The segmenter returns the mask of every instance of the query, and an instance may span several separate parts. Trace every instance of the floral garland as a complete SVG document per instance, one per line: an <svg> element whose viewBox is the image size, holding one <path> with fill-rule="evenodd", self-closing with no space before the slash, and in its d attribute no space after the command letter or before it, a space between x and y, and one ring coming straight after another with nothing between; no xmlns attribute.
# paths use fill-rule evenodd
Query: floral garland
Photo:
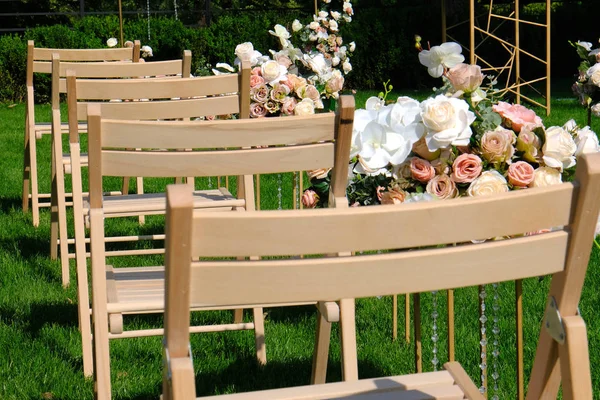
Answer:
<svg viewBox="0 0 600 400"><path fill-rule="evenodd" d="M588 111L588 125L591 125L591 114L600 117L600 48L592 49L593 45L589 42L579 41L575 43L569 42L576 50L581 59L578 71L577 81L573 84L572 89L579 101L581 105L585 107Z"/></svg>
<svg viewBox="0 0 600 400"><path fill-rule="evenodd" d="M351 2L344 2L341 11L328 10L331 0L323 0L323 9L306 25L295 19L291 26L291 32L280 23L268 32L279 39L281 50L269 50L270 55L264 55L255 49L252 43L248 42L240 44L235 49L236 58L233 66L226 63L217 63L213 74L234 73L242 60L249 62L252 68L250 116L254 118L288 115L310 115L319 110L331 109L344 85L344 76L352 70L350 59L357 46L353 41L346 46L339 32L341 26L352 21L354 13Z"/></svg>
<svg viewBox="0 0 600 400"><path fill-rule="evenodd" d="M577 154L600 151L597 135L589 127L579 128L572 119L563 126L544 127L541 119L532 110L520 105L512 105L491 96L494 83L493 77L489 77L487 86L483 86L485 79L479 66L465 64L460 45L454 43L446 43L419 52L419 59L432 77L442 77L444 85L435 95L421 102L408 97L399 97L396 102L386 104L387 91L367 100L365 109L356 110L355 114L347 194L351 205L394 204L413 201L440 200L464 196L478 196L555 184L569 179L574 170ZM312 186L304 193L302 200L305 207L326 206L330 177L327 170L309 171Z"/></svg>

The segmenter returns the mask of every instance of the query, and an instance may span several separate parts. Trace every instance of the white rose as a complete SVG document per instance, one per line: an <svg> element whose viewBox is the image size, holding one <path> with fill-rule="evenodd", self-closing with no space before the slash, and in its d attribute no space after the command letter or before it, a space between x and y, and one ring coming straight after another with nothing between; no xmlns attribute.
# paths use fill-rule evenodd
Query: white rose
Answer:
<svg viewBox="0 0 600 400"><path fill-rule="evenodd" d="M142 57L152 57L153 55L153 51L151 47L146 45L141 47L142 55Z"/></svg>
<svg viewBox="0 0 600 400"><path fill-rule="evenodd" d="M290 34L285 27L279 24L278 24L274 26L274 31L270 30L269 31L270 34L279 38L281 44L284 48L288 46L289 41L288 40L291 36Z"/></svg>
<svg viewBox="0 0 600 400"><path fill-rule="evenodd" d="M557 168L561 171L565 168L568 168L576 164L574 154L578 148L571 134L561 127L554 126L546 129L546 140L542 148L543 154L543 161L548 167Z"/></svg>
<svg viewBox="0 0 600 400"><path fill-rule="evenodd" d="M587 70L586 74L593 84L597 86L600 86L600 63L596 63L596 64Z"/></svg>
<svg viewBox="0 0 600 400"><path fill-rule="evenodd" d="M329 23L329 29L334 32L338 31L338 24L335 20L331 20Z"/></svg>
<svg viewBox="0 0 600 400"><path fill-rule="evenodd" d="M348 60L346 59L343 63L342 67L345 74L349 73L351 70L352 72L352 66Z"/></svg>
<svg viewBox="0 0 600 400"><path fill-rule="evenodd" d="M108 47L115 47L118 43L117 39L113 37L111 38L109 38L106 43Z"/></svg>
<svg viewBox="0 0 600 400"><path fill-rule="evenodd" d="M534 179L528 187L540 187L549 186L562 183L562 179L561 175L559 171L553 168L547 167L538 167L534 172Z"/></svg>
<svg viewBox="0 0 600 400"><path fill-rule="evenodd" d="M250 42L246 42L236 46L235 50L235 54L240 60L245 61L251 61L251 60L254 56L255 51L254 50L253 44Z"/></svg>
<svg viewBox="0 0 600 400"><path fill-rule="evenodd" d="M576 142L577 148L575 156L586 153L596 153L600 151L600 146L598 138L595 132L592 131L589 126L583 128L576 131L575 144Z"/></svg>
<svg viewBox="0 0 600 400"><path fill-rule="evenodd" d="M471 183L467 191L468 196L481 196L507 192L509 191L508 185L506 180L497 170L492 170L488 171L485 171L476 179Z"/></svg>
<svg viewBox="0 0 600 400"><path fill-rule="evenodd" d="M341 61L339 57L335 56L332 59L332 66L334 66L334 67L339 65L340 61Z"/></svg>
<svg viewBox="0 0 600 400"><path fill-rule="evenodd" d="M351 17L347 15L343 15L344 20L348 23L350 23L352 21L352 17Z"/></svg>
<svg viewBox="0 0 600 400"><path fill-rule="evenodd" d="M313 100L312 100L308 98L304 98L302 101L297 104L294 110L295 115L299 115L302 116L314 114L315 106Z"/></svg>
<svg viewBox="0 0 600 400"><path fill-rule="evenodd" d="M445 148L451 145L460 146L465 146L469 144L469 140L472 134L470 126L475 120L475 114L469 110L469 106L464 100L453 98L449 98L442 95L439 95L434 98L429 98L421 103L421 115L426 131L426 142L429 150L434 152L441 148Z"/></svg>
<svg viewBox="0 0 600 400"><path fill-rule="evenodd" d="M600 103L595 103L591 108L592 113L597 117L600 117Z"/></svg>
<svg viewBox="0 0 600 400"><path fill-rule="evenodd" d="M309 24L309 28L312 30L317 30L320 26L319 22L315 21L314 21Z"/></svg>
<svg viewBox="0 0 600 400"><path fill-rule="evenodd" d="M263 78L272 85L279 82L280 80L285 79L285 75L287 74L287 68L274 60L270 60L261 65L261 73Z"/></svg>
<svg viewBox="0 0 600 400"><path fill-rule="evenodd" d="M328 15L329 14L325 11L319 11L318 16L321 19L326 19Z"/></svg>
<svg viewBox="0 0 600 400"><path fill-rule="evenodd" d="M341 13L336 11L331 11L331 15L336 21L340 19L341 17Z"/></svg>
<svg viewBox="0 0 600 400"><path fill-rule="evenodd" d="M350 52L354 52L356 48L356 45L354 41L349 44L349 50Z"/></svg>
<svg viewBox="0 0 600 400"><path fill-rule="evenodd" d="M330 71L331 65L331 61L325 59L323 54L319 53L319 54L312 56L307 55L309 54L304 54L304 59L303 63L307 66L314 72L318 75L321 76L327 75Z"/></svg>
<svg viewBox="0 0 600 400"><path fill-rule="evenodd" d="M298 19L295 19L292 24L292 30L295 32L297 32L303 28L303 26Z"/></svg>

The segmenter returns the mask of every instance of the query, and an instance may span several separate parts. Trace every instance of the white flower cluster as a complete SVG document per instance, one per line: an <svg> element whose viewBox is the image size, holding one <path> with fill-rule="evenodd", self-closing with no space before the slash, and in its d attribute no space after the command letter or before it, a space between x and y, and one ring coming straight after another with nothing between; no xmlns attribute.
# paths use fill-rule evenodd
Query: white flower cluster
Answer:
<svg viewBox="0 0 600 400"><path fill-rule="evenodd" d="M149 57L153 57L153 51L151 47L147 45L143 45L140 50L141 52L141 56L144 58ZM117 46L118 42L117 38L111 37L106 41L106 45L111 48ZM127 41L124 43L124 47L133 47L134 43L131 41Z"/></svg>

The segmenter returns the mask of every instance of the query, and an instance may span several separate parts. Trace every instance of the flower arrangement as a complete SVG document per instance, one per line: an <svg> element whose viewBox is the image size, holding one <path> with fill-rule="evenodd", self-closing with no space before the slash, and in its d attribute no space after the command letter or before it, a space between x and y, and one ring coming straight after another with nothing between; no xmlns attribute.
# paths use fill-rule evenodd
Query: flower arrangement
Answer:
<svg viewBox="0 0 600 400"><path fill-rule="evenodd" d="M588 125L591 125L591 114L600 117L600 48L592 49L593 45L589 42L579 41L575 43L569 42L576 50L581 59L581 62L578 69L577 81L573 84L572 89L574 93L577 97L581 105L587 109L588 113Z"/></svg>
<svg viewBox="0 0 600 400"><path fill-rule="evenodd" d="M288 115L310 115L319 110L333 109L333 105L344 85L344 76L352 70L350 58L356 47L355 42L345 45L339 30L343 24L351 22L354 13L351 2L344 2L341 11L328 10L331 0L323 0L323 9L306 25L295 19L291 26L291 32L280 23L268 32L279 39L280 51L269 50L270 55L264 55L255 49L252 43L248 42L238 45L235 50L236 59L233 66L226 63L218 63L213 71L214 74L233 73L243 60L249 62L252 68L250 116L254 118Z"/></svg>
<svg viewBox="0 0 600 400"><path fill-rule="evenodd" d="M464 196L478 196L555 184L567 179L573 173L577 155L584 152L596 152L600 150L596 134L588 127L580 128L572 119L563 126L544 127L542 120L531 110L521 105L508 104L490 95L495 83L492 77L485 78L479 66L464 64L460 46L455 43L445 43L419 52L419 59L432 77L442 77L443 85L432 97L420 102L408 97L400 97L394 102L385 101L391 89L386 83L385 93L367 100L365 109L355 111L347 194L351 205L394 204L414 201L441 200ZM310 171L311 186L302 197L304 206L310 208L326 205L330 179L327 171Z"/></svg>
<svg viewBox="0 0 600 400"><path fill-rule="evenodd" d="M153 57L153 51L151 47L147 45L145 45L140 48L141 53L141 57L144 59L148 57ZM117 46L118 42L117 38L111 37L106 41L106 45L110 48ZM128 47L133 48L134 44L132 41L127 41L124 43L124 47Z"/></svg>

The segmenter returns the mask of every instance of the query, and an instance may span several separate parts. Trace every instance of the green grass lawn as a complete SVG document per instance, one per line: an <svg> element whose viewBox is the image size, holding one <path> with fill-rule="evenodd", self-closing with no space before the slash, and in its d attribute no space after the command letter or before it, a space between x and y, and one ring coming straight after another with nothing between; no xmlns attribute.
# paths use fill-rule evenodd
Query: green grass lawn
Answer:
<svg viewBox="0 0 600 400"><path fill-rule="evenodd" d="M44 208L39 229L31 227L31 214L23 214L20 205L24 105L9 106L0 104L0 399L92 399L94 383L83 378L80 339L77 323L76 292L74 285L65 290L61 286L59 263L49 260L49 212ZM268 362L262 369L254 363L252 332L194 334L191 339L195 365L198 396L309 384L315 322L314 307L266 309L266 339ZM359 376L363 378L413 372L413 345L400 340L392 343L391 297L358 300L357 305L357 329ZM157 399L161 391L161 337L111 340L111 367L114 399ZM497 314L499 327L498 394L500 399L516 398L515 359L514 282L500 284L498 290L500 308ZM479 376L478 300L476 288L456 289L456 355L471 376ZM600 305L600 293L596 289L600 284L600 251L594 249L580 308L587 323L595 392L600 393L600 323L596 313ZM535 278L524 281L525 368L527 376L531 368L549 280ZM424 370L432 370L432 294L422 294ZM579 124L585 123L585 113L571 100L556 100L551 117L545 119L547 126L561 124L573 116ZM445 293L438 293L437 299L440 315L438 357L443 364L447 359ZM328 375L329 382L341 380L338 329L334 328ZM262 208L277 208L277 177L272 176L263 178ZM38 142L43 170L41 186L46 193L49 188L49 141L47 137ZM229 312L194 313L193 323L229 322L232 318ZM126 317L128 327L159 327L162 323L162 316ZM291 208L291 178L287 174L283 178L284 208ZM127 231L136 229L135 219L110 224L110 229ZM143 230L158 231L162 230L162 217L151 217ZM488 332L493 328L492 286L488 286ZM49 120L49 106L39 106L38 120ZM362 106L367 97L376 93L362 92L357 95L357 106ZM147 265L161 262L160 257L146 257L141 261ZM399 315L399 336L403 337L404 316ZM160 182L148 182L150 190L157 188ZM207 188L209 182L205 178L198 185ZM400 310L404 307L404 296L400 296ZM124 265L125 261L115 261L114 265ZM488 361L490 367L494 363L490 354Z"/></svg>

